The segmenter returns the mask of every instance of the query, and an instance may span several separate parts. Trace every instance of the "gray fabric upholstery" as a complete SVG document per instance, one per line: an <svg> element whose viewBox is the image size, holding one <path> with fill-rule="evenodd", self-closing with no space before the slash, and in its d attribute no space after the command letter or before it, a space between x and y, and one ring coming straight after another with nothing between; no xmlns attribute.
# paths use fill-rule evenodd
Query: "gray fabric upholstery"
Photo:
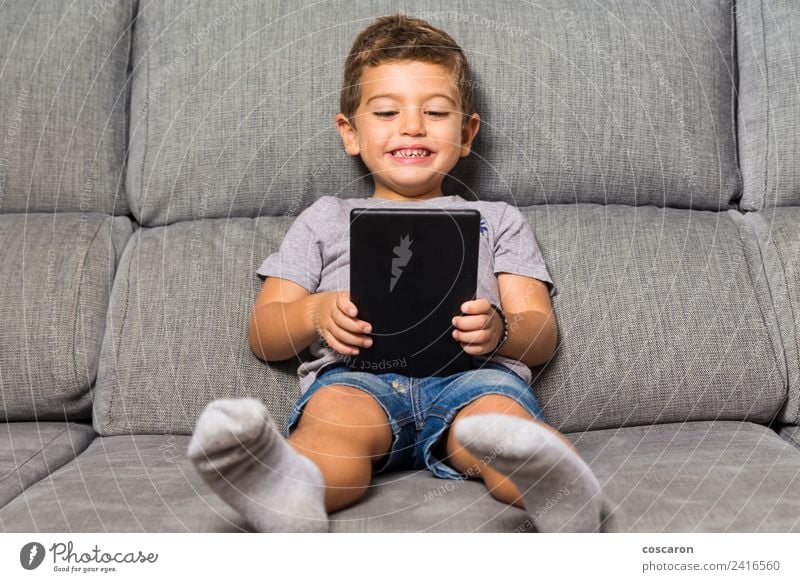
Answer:
<svg viewBox="0 0 800 582"><path fill-rule="evenodd" d="M56 420L88 418L91 411L90 387L95 381L107 313L110 290L119 256L132 230L130 219L99 214L0 214L0 320L0 420Z"/></svg>
<svg viewBox="0 0 800 582"><path fill-rule="evenodd" d="M185 456L188 438L169 435L138 435L95 439L84 453L43 480L29 488L0 511L0 531L79 532L211 532L244 531L245 526L235 511L230 508L207 487Z"/></svg>
<svg viewBox="0 0 800 582"><path fill-rule="evenodd" d="M800 501L793 493L800 484L800 452L763 426L727 420L613 429L568 435L597 475L615 511L607 526L617 532L800 532ZM95 439L84 454L35 485L0 510L0 528L6 532L121 531L246 531L247 525L206 487L184 455L190 437L170 435L130 435ZM452 532L532 531L524 511L493 499L479 480L459 481L439 480L425 471L402 471L375 476L370 491L356 504L331 514L333 532Z"/></svg>
<svg viewBox="0 0 800 582"><path fill-rule="evenodd" d="M73 459L84 450L96 435L89 424L69 422L14 422L0 424L0 507L5 505L29 486L38 481Z"/></svg>
<svg viewBox="0 0 800 582"><path fill-rule="evenodd" d="M248 531L248 525L206 486L184 454L190 437L170 435L128 435L95 439L84 453L46 479L31 487L0 511L0 531L78 532L101 531L120 532L213 532ZM438 479L426 472L407 471L378 476L375 480L375 488L359 508L346 509L331 515L333 531L510 531L524 522L525 515L520 509L507 506L493 499L479 481L453 482Z"/></svg>
<svg viewBox="0 0 800 582"><path fill-rule="evenodd" d="M522 209L532 226L549 269L560 291L553 303L559 331L559 348L548 366L534 369L533 385L548 421L563 432L680 421L723 419L767 422L777 413L787 394L779 365L778 331L765 278L752 276L745 258L745 248L755 245L754 236L740 226L736 210L722 213L641 207L582 205Z"/></svg>
<svg viewBox="0 0 800 582"><path fill-rule="evenodd" d="M798 68L800 64L800 28L797 21L797 0L737 0L736 20L739 75L739 106L738 110L741 168L744 182L741 209L755 210L773 206L800 205L800 171L796 162L800 155L800 126L797 122L800 99L798 88Z"/></svg>
<svg viewBox="0 0 800 582"><path fill-rule="evenodd" d="M103 2L93 0L57 1L6 0L0 7L0 181L0 212L91 212L128 214L123 172L127 142L127 111L129 91L127 69L131 43L130 27L134 2L130 0Z"/></svg>
<svg viewBox="0 0 800 582"><path fill-rule="evenodd" d="M446 29L464 47L476 73L477 106L483 122L470 159L458 165L444 189L448 192L524 205L583 202L665 206L713 210L731 208L740 191L735 144L733 18L729 4L715 0L675 0L669 3L622 0L600 4L581 0L504 1L491 3L455 2L443 7L417 0L403 3L402 10ZM200 10L189 0L143 3L135 32L128 190L133 213L146 227L195 218L297 214L323 194L363 197L371 193L371 182L359 160L347 157L334 126L344 61L355 35L376 16L398 11L396 2L294 2L291 12L281 3L207 1Z"/></svg>
<svg viewBox="0 0 800 582"><path fill-rule="evenodd" d="M794 446L800 449L800 426L790 425L782 425L778 433L782 438Z"/></svg>
<svg viewBox="0 0 800 582"><path fill-rule="evenodd" d="M712 421L635 427L588 432L581 435L570 435L598 478L613 505L613 531L624 532L800 532L800 452L780 438L771 430L761 425L727 421Z"/></svg>
<svg viewBox="0 0 800 582"><path fill-rule="evenodd" d="M800 228L800 207L772 207L762 211L749 213L741 220L750 226L758 243L757 253L748 258L752 271L763 270L769 283L771 303L777 316L779 332L776 342L781 349L777 363L788 389L788 395L779 417L781 421L792 424L800 424Z"/></svg>
<svg viewBox="0 0 800 582"><path fill-rule="evenodd" d="M741 241L755 246L752 234L733 219L738 213L686 212L674 209L615 207L613 212L595 205L522 209L533 228L551 273L564 292L553 300L560 333L560 348L548 367L535 370L534 387L549 421L564 432L662 422L713 419L769 421L786 399L785 383L778 367L777 325L764 278L751 277ZM216 397L257 396L269 404L282 424L297 395L296 359L267 365L253 356L246 338L247 321L261 281L253 274L261 258L276 249L292 217L265 217L259 220L238 219L189 222L138 230L122 261L111 303L110 326L103 347L95 399L95 429L103 436L127 433L190 433L205 403ZM738 346L747 346L748 358L743 358Z"/></svg>
<svg viewBox="0 0 800 582"><path fill-rule="evenodd" d="M292 218L287 218L244 219L191 221L136 231L122 258L111 299L108 330L103 342L94 402L94 429L103 436L131 433L165 433L190 434L205 404L216 398L253 396L268 402L277 421L283 425L299 393L296 358L267 365L253 354L246 337L249 317L261 281L255 273L263 258L277 248Z"/></svg>

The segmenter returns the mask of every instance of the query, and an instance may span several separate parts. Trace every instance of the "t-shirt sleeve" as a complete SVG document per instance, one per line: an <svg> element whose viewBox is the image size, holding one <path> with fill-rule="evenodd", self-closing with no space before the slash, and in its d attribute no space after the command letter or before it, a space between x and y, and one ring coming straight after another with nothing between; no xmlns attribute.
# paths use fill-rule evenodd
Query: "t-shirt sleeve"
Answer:
<svg viewBox="0 0 800 582"><path fill-rule="evenodd" d="M495 238L494 261L494 273L506 272L535 278L544 282L548 285L551 298L555 296L558 292L548 271L540 249L528 222L517 208L511 205L507 204L501 219L498 231Z"/></svg>
<svg viewBox="0 0 800 582"><path fill-rule="evenodd" d="M313 221L311 206L296 218L287 231L278 250L267 257L256 271L258 275L265 277L272 276L290 280L302 286L312 294L316 292L320 281L322 269L322 251L319 238L312 227Z"/></svg>

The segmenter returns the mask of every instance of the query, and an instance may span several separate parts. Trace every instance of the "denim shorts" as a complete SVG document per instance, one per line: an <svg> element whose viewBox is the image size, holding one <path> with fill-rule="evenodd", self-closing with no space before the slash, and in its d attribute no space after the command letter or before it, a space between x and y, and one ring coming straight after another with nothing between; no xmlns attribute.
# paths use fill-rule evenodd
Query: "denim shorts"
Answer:
<svg viewBox="0 0 800 582"><path fill-rule="evenodd" d="M322 370L308 389L300 396L288 418L284 436L288 437L296 426L305 404L315 392L324 386L334 384L350 386L366 391L381 404L390 422L393 438L389 453L372 466L372 474L388 471L422 469L426 467L437 477L447 479L467 479L467 475L456 470L434 456L434 450L459 410L477 398L487 394L499 394L512 398L534 417L545 421L532 387L513 371L500 364L489 361L482 363L481 367L447 376L416 378L393 373L376 374L371 372L353 370L343 363L332 364Z"/></svg>

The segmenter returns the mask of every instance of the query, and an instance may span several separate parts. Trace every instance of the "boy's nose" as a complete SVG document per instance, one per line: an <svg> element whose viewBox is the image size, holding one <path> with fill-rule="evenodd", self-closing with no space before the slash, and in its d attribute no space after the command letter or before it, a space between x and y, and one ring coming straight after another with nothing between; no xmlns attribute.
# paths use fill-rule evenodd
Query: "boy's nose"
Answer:
<svg viewBox="0 0 800 582"><path fill-rule="evenodd" d="M409 107L404 110L401 115L401 130L403 134L418 135L422 135L425 133L423 115L420 108Z"/></svg>

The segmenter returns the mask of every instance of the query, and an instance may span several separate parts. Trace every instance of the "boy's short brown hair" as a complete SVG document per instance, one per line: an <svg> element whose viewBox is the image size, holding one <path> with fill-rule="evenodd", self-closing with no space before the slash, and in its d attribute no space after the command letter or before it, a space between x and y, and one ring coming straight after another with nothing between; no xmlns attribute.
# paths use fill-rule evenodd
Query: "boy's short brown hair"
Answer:
<svg viewBox="0 0 800 582"><path fill-rule="evenodd" d="M340 110L352 123L361 98L360 78L364 66L375 66L388 62L407 60L415 60L442 65L448 69L458 89L461 103L463 125L475 111L473 91L474 80L464 52L449 34L421 19L397 13L376 19L356 37L346 61L343 84L340 95Z"/></svg>

